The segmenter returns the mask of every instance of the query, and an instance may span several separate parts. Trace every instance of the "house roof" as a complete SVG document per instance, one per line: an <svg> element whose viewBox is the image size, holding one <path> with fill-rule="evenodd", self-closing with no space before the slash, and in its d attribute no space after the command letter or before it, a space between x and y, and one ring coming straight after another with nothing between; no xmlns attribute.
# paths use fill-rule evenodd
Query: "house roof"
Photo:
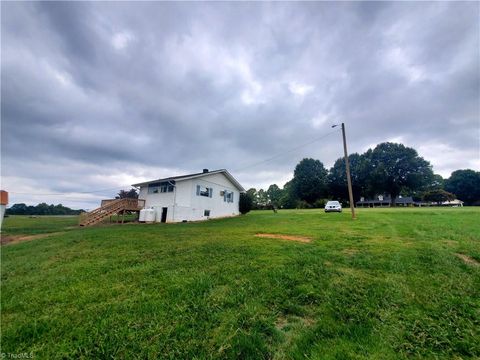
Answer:
<svg viewBox="0 0 480 360"><path fill-rule="evenodd" d="M133 187L137 187L147 185L153 183L159 182L176 181L183 181L210 175L223 173L237 188L241 193L246 191L238 181L225 169L220 169L218 170L189 174L153 180L136 184L132 184Z"/></svg>

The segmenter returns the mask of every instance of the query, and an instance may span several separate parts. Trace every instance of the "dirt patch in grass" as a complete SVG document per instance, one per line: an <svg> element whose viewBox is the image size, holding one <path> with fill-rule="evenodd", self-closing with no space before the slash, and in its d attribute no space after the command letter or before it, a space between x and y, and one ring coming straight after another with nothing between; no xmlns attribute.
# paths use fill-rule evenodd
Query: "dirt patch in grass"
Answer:
<svg viewBox="0 0 480 360"><path fill-rule="evenodd" d="M280 315L277 319L275 323L276 330L285 331L293 326L294 326L298 325L308 327L313 326L316 322L313 318L309 317L289 316L287 317L283 315Z"/></svg>
<svg viewBox="0 0 480 360"><path fill-rule="evenodd" d="M283 330L289 323L289 322L285 316L282 315L278 317L275 323L275 326L277 330Z"/></svg>
<svg viewBox="0 0 480 360"><path fill-rule="evenodd" d="M3 245L7 245L19 243L21 242L35 240L48 237L50 236L63 234L66 232L56 232L52 233L41 234L31 235L2 235L0 241L0 243L3 247Z"/></svg>
<svg viewBox="0 0 480 360"><path fill-rule="evenodd" d="M289 235L275 234L262 233L258 233L254 235L257 237L265 238L278 239L286 240L295 241L306 243L308 243L312 241L312 237L300 236Z"/></svg>
<svg viewBox="0 0 480 360"><path fill-rule="evenodd" d="M470 265L476 266L480 266L480 263L476 260L469 256L463 254L457 253L455 255L466 263Z"/></svg>

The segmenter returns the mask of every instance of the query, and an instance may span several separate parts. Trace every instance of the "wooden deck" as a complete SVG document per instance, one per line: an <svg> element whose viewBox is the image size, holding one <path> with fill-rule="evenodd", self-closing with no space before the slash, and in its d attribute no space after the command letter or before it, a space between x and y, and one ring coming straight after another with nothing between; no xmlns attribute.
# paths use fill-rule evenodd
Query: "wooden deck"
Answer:
<svg viewBox="0 0 480 360"><path fill-rule="evenodd" d="M100 222L104 219L113 215L122 215L122 222L124 221L124 217L126 212L135 212L139 211L144 208L145 204L145 200L141 199L123 198L125 199L112 199L102 200L100 207L92 211L86 213L82 213L79 218L79 226L89 226L94 225Z"/></svg>

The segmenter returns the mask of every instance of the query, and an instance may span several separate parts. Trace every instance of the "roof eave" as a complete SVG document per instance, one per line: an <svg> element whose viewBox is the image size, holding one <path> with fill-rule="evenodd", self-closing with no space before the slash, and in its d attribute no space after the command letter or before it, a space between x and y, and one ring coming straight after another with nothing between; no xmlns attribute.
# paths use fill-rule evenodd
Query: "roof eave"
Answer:
<svg viewBox="0 0 480 360"><path fill-rule="evenodd" d="M225 169L221 169L219 170L211 171L207 173L202 173L194 175L177 178L169 178L159 179L131 185L133 187L138 187L145 186L152 183L159 182L169 181L173 180L177 182L184 181L196 178L213 174L224 173L225 175L232 183L241 193L245 193L246 191L240 183Z"/></svg>

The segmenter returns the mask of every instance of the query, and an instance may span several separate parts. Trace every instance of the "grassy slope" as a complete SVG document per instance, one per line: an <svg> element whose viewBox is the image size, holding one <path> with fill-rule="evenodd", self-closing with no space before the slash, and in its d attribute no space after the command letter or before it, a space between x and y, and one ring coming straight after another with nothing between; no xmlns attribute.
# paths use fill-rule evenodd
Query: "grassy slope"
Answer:
<svg viewBox="0 0 480 360"><path fill-rule="evenodd" d="M453 254L462 253L480 261L480 209L413 209L359 210L359 220L352 222L347 214L325 214L319 211L254 212L242 217L204 222L169 225L119 225L73 230L59 236L2 247L2 352L32 352L42 358L78 357L91 358L113 356L120 358L248 358L379 359L415 357L433 358L480 357L480 267L466 264ZM253 237L258 232L313 236L314 241L309 244ZM12 219L7 218L3 229L9 233ZM60 231L64 225L60 225L50 231Z"/></svg>

